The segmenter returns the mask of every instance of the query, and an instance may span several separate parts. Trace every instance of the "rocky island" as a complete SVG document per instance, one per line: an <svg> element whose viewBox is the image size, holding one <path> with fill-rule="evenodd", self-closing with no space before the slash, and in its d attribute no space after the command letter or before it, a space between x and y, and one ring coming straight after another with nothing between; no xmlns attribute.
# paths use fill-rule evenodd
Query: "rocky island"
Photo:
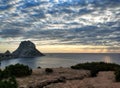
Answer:
<svg viewBox="0 0 120 88"><path fill-rule="evenodd" d="M44 56L41 52L37 50L35 44L30 41L22 41L19 46L12 54L15 58L31 58L35 57Z"/></svg>
<svg viewBox="0 0 120 88"><path fill-rule="evenodd" d="M11 53L10 52L8 49L5 53L1 53L0 55L1 59L5 59L16 58L32 58L42 56L44 56L44 54L43 54L39 51L37 50L35 44L30 41L22 41L17 49Z"/></svg>
<svg viewBox="0 0 120 88"><path fill-rule="evenodd" d="M4 53L0 53L0 59L8 59L13 58L13 57L12 53L8 50Z"/></svg>

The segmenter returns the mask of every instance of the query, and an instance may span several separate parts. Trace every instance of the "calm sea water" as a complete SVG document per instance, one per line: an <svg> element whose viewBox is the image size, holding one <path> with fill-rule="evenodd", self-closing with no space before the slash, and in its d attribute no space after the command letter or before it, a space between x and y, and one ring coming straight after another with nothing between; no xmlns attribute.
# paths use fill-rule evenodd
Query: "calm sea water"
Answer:
<svg viewBox="0 0 120 88"><path fill-rule="evenodd" d="M43 68L60 67L69 67L76 64L80 63L89 62L101 62L99 61L110 63L115 63L120 64L120 54L87 54L89 53L85 54L75 54L71 53L73 54L68 53L64 54L58 53L60 54L46 54L46 56L34 58L23 58L13 59L5 60L1 61L1 68L5 68L3 67L7 66L11 64L21 63L22 64L28 65L32 68L37 68L39 66Z"/></svg>

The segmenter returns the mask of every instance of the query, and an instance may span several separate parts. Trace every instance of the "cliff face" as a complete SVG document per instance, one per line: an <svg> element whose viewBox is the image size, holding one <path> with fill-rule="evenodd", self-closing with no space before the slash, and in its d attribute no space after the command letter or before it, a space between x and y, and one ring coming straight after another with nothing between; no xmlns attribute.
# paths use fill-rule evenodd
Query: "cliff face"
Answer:
<svg viewBox="0 0 120 88"><path fill-rule="evenodd" d="M41 52L37 50L35 44L30 41L22 41L19 46L12 54L15 58L29 58L41 56L44 56Z"/></svg>

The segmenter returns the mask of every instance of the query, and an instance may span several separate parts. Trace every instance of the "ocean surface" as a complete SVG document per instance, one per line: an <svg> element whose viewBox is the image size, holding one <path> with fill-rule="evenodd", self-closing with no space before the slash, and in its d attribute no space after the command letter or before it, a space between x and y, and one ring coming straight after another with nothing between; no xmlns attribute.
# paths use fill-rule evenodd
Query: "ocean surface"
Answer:
<svg viewBox="0 0 120 88"><path fill-rule="evenodd" d="M44 54L46 55L42 57L32 58L20 58L14 59L2 60L1 63L0 67L2 68L6 68L4 67L12 64L14 64L19 63L27 65L32 68L37 68L39 66L43 68L49 68L64 67L69 67L76 64L80 63L91 62L100 62L115 63L120 64L120 54L110 53L111 54L106 53L108 54L99 54L83 53L78 54L80 53L75 54L77 53L52 53L50 54Z"/></svg>

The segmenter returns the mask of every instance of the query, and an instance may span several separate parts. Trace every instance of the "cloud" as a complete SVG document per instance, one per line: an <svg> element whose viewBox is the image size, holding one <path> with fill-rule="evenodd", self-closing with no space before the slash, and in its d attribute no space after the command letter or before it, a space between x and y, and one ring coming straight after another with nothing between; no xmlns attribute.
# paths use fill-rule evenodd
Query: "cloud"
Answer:
<svg viewBox="0 0 120 88"><path fill-rule="evenodd" d="M9 37L7 38L11 37L13 38L16 37L20 37L22 35L20 34L24 34L23 33L21 29L3 29L0 31L0 35L2 38L6 38Z"/></svg>
<svg viewBox="0 0 120 88"><path fill-rule="evenodd" d="M0 0L0 37L4 39L5 40L9 38L13 38L15 39L22 38L22 40L26 40L31 39L35 41L44 41L41 43L46 44L56 44L77 45L87 45L100 46L119 47L120 45L120 0L103 0L105 1L97 0L45 0L8 0ZM47 41L49 42L45 43L43 43Z"/></svg>

